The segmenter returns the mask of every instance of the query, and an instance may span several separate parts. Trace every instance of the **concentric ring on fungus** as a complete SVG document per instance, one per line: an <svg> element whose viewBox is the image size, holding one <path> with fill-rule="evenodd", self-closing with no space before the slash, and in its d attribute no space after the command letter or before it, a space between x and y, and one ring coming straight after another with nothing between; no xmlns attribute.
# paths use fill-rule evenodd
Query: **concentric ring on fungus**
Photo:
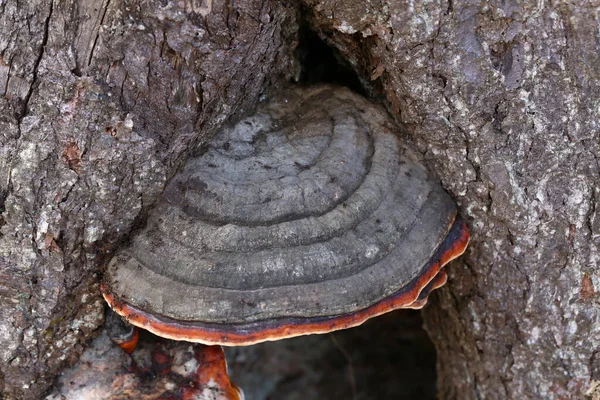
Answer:
<svg viewBox="0 0 600 400"><path fill-rule="evenodd" d="M359 325L369 318L400 308L421 308L430 291L446 283L446 274L441 267L464 252L470 238L464 222L457 216L456 204L399 142L395 127L385 111L346 89L321 86L290 89L286 95L260 107L256 114L222 130L210 143L207 152L187 162L184 169L172 179L143 231L137 234L129 247L119 252L108 265L102 290L109 305L131 323L166 338L209 344L244 345L313 333L323 333Z"/></svg>

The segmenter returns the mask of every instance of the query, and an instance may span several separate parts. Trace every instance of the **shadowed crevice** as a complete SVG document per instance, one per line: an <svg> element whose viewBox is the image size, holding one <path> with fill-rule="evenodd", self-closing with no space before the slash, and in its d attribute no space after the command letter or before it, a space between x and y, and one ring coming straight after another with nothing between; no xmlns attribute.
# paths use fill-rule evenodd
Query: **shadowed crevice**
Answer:
<svg viewBox="0 0 600 400"><path fill-rule="evenodd" d="M348 63L337 50L330 46L321 38L319 34L310 27L304 16L299 31L299 43L296 54L301 66L301 72L299 82L304 85L311 85L321 83L328 83L347 87L353 91L362 95L366 94L358 76ZM326 36L322 32L321 36Z"/></svg>

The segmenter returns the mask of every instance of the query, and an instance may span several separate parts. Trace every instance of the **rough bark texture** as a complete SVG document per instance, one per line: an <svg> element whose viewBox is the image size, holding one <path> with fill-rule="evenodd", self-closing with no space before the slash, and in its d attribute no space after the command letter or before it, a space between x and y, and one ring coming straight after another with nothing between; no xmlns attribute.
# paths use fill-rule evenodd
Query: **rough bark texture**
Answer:
<svg viewBox="0 0 600 400"><path fill-rule="evenodd" d="M555 399L592 397L600 379L600 309L598 301L600 273L598 249L600 234L598 174L600 98L600 49L598 2L578 2L426 1L404 2L382 1L307 1L309 17L322 36L348 60L374 91L381 91L390 109L409 130L416 144L470 219L473 240L464 263L449 267L450 284L439 296L439 305L425 310L426 325L438 350L439 387L443 398L474 399L536 398Z"/></svg>
<svg viewBox="0 0 600 400"><path fill-rule="evenodd" d="M599 396L600 366L599 257L600 233L598 176L600 100L600 48L598 4L593 2L413 1L304 1L304 13L320 34L356 71L371 92L381 94L394 115L406 126L420 151L470 219L473 241L465 263L449 266L450 284L439 296L439 303L425 311L427 326L438 349L440 393L443 398L582 398ZM295 42L296 5L278 1L118 1L16 2L0 1L0 303L0 390L9 398L37 398L60 368L80 352L83 340L102 322L102 306L96 284L99 265L155 199L190 147L209 135L229 116L247 111L262 92L295 71L288 52Z"/></svg>
<svg viewBox="0 0 600 400"><path fill-rule="evenodd" d="M83 341L102 323L103 303L97 286L99 266L162 190L166 179L173 174L187 150L213 133L223 120L251 109L265 89L287 80L295 68L289 63L296 38L296 5L278 1L149 1L23 1L0 1L0 220L0 322L0 391L8 398L39 398L60 369L81 352Z"/></svg>

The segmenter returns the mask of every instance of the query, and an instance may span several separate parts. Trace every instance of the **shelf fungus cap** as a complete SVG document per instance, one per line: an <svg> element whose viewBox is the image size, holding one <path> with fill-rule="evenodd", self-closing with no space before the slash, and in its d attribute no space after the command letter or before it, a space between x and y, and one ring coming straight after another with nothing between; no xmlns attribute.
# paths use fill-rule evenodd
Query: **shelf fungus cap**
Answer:
<svg viewBox="0 0 600 400"><path fill-rule="evenodd" d="M102 292L112 308L133 324L167 338L209 344L242 345L357 326L372 317L400 308L420 308L426 303L428 292L446 283L445 264L463 253L470 239L464 222L458 218L456 204L399 141L396 127L383 110L346 89L322 86L291 89L283 96L260 107L254 115L223 129L206 147L202 155L189 159L183 170L172 179L144 229L133 237L130 246L119 252L107 266Z"/></svg>

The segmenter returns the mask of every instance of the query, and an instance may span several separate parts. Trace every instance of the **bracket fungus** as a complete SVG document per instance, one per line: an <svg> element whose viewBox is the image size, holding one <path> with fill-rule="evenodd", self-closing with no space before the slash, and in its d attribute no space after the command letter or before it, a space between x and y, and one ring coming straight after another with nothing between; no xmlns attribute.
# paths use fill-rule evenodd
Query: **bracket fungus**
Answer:
<svg viewBox="0 0 600 400"><path fill-rule="evenodd" d="M430 291L446 283L444 265L464 252L470 238L464 222L458 217L455 203L399 141L395 125L384 110L348 90L326 86L291 89L275 101L262 105L255 114L221 130L200 156L189 159L182 171L171 180L144 228L132 238L130 246L120 251L108 264L102 289L105 299L114 310L132 324L167 338L207 344L244 345L308 334L329 332L359 325L370 318L400 308L422 308Z"/></svg>

